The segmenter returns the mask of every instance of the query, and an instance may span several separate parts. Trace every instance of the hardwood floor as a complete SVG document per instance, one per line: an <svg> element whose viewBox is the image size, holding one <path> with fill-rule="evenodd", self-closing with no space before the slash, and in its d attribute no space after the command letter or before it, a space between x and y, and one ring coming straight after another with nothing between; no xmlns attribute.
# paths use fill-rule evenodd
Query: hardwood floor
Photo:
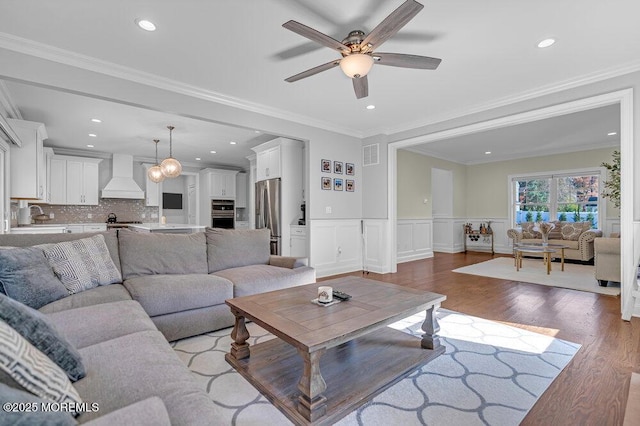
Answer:
<svg viewBox="0 0 640 426"><path fill-rule="evenodd" d="M447 299L442 306L448 309L504 323L581 344L581 348L571 362L545 392L525 418L522 425L621 425L623 421L631 371L640 372L640 318L634 318L629 322L622 321L620 311L620 297L609 296L532 284L454 273L453 269L487 260L493 256L483 253L469 252L454 254L436 253L434 258L400 264L396 274L367 274L367 278L445 294ZM359 272L345 275L363 275Z"/></svg>

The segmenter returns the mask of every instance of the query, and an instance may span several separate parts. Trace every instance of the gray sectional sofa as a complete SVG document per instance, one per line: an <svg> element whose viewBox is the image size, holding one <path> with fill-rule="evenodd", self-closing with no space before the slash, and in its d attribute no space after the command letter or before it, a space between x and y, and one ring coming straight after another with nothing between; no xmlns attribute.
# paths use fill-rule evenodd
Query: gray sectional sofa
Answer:
<svg viewBox="0 0 640 426"><path fill-rule="evenodd" d="M75 420L80 423L103 424L156 424L195 425L216 423L217 409L167 342L231 326L234 319L225 303L226 299L315 282L315 270L306 265L306 260L269 255L269 230L225 230L208 228L205 233L180 235L172 234L142 234L124 230L101 233L111 258L122 277L122 281L90 288L46 304L38 309L79 352L86 369L86 376L72 384L84 402L99 403L99 411L84 411ZM24 247L84 239L98 234L26 234L22 235L0 235L0 246Z"/></svg>

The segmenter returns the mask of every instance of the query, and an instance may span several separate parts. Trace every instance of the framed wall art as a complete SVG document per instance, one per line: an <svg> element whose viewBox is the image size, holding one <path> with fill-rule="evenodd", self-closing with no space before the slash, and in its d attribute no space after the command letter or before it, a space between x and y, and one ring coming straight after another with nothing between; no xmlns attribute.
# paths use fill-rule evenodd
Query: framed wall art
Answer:
<svg viewBox="0 0 640 426"><path fill-rule="evenodd" d="M334 162L334 173L337 174L343 174L343 162L335 161Z"/></svg>
<svg viewBox="0 0 640 426"><path fill-rule="evenodd" d="M325 173L331 173L331 160L323 159L321 161L321 171Z"/></svg>
<svg viewBox="0 0 640 426"><path fill-rule="evenodd" d="M334 178L333 181L333 187L334 191L342 191L343 189L343 179L341 178Z"/></svg>
<svg viewBox="0 0 640 426"><path fill-rule="evenodd" d="M322 190L331 190L332 184L331 186L332 181L330 177L322 177L321 180L321 186Z"/></svg>
<svg viewBox="0 0 640 426"><path fill-rule="evenodd" d="M355 175L355 165L352 163L346 163L346 172L345 170L346 175L350 175L351 176Z"/></svg>
<svg viewBox="0 0 640 426"><path fill-rule="evenodd" d="M349 192L354 192L355 190L355 180L347 179L346 182L346 191Z"/></svg>

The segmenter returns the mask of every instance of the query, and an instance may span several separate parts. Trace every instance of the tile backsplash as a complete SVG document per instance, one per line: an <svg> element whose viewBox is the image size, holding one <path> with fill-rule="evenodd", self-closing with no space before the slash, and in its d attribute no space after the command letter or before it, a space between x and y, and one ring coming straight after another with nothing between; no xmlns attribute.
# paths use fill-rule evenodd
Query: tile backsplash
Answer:
<svg viewBox="0 0 640 426"><path fill-rule="evenodd" d="M118 221L123 222L130 221L155 222L159 220L159 207L149 207L145 206L145 200L105 199L100 199L100 204L96 206L74 205L60 205L38 204L42 209L45 215L54 214L54 218L46 222L50 224L87 223L103 223L107 221L107 216L111 213L115 213ZM18 202L11 202L11 226L17 226L17 220ZM31 212L35 215L40 213L34 208ZM87 217L91 214L91 218Z"/></svg>

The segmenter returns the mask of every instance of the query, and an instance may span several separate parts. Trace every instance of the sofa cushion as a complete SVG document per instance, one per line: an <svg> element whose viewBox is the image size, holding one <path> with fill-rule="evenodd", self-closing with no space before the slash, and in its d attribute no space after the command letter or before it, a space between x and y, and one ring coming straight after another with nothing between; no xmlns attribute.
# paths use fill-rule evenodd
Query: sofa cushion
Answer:
<svg viewBox="0 0 640 426"><path fill-rule="evenodd" d="M257 264L268 264L270 255L270 232L267 228L259 229L233 229L206 228L207 253L208 263L208 272L210 273L225 269Z"/></svg>
<svg viewBox="0 0 640 426"><path fill-rule="evenodd" d="M72 309L54 313L48 315L49 319L69 342L79 349L108 340L142 331L152 331L157 330L154 324L138 302L131 300L126 300Z"/></svg>
<svg viewBox="0 0 640 426"><path fill-rule="evenodd" d="M267 265L251 265L241 267L228 269L216 272L214 275L220 276L226 278L234 284L234 297L239 297L301 285L315 283L315 269L308 267L302 267L291 269Z"/></svg>
<svg viewBox="0 0 640 426"><path fill-rule="evenodd" d="M582 233L589 230L592 226L591 222L563 222L561 227L562 239L567 240L577 241Z"/></svg>
<svg viewBox="0 0 640 426"><path fill-rule="evenodd" d="M72 295L41 307L39 310L44 313L52 313L86 306L90 306L117 301L127 300L131 300L131 296L122 284L113 284L106 286L101 286Z"/></svg>
<svg viewBox="0 0 640 426"><path fill-rule="evenodd" d="M79 352L55 329L52 321L43 314L4 295L0 295L0 319L4 321L15 330L35 347L46 355L63 370L72 381L76 381L86 375Z"/></svg>
<svg viewBox="0 0 640 426"><path fill-rule="evenodd" d="M23 247L32 246L40 244L56 243L66 241L71 241L94 236L98 233L58 233L54 234L0 234L0 246L6 246ZM98 234L103 236L111 257L119 271L120 269L118 247L117 230L110 230Z"/></svg>
<svg viewBox="0 0 640 426"><path fill-rule="evenodd" d="M42 249L34 247L25 247L0 250L0 286L4 294L32 308L37 309L47 304L68 296L68 291L62 283L55 275L45 257Z"/></svg>
<svg viewBox="0 0 640 426"><path fill-rule="evenodd" d="M233 284L226 279L212 275L204 274L189 274L185 275L152 275L127 279L124 284L134 300L140 303L149 316L155 316L199 308L223 304L225 300L233 297Z"/></svg>
<svg viewBox="0 0 640 426"><path fill-rule="evenodd" d="M43 247L45 256L56 274L64 284L70 295L101 285L105 285L122 282L122 278L111 257L103 236L99 234L92 237L52 244L47 244Z"/></svg>
<svg viewBox="0 0 640 426"><path fill-rule="evenodd" d="M87 376L75 383L76 388L84 400L99 403L100 412L85 412L78 418L81 423L104 415L139 401L155 396L162 399L170 416L171 424L180 425L200 425L214 422L221 414L187 368L167 342L159 331L145 331L116 338L83 348L80 352L87 368Z"/></svg>
<svg viewBox="0 0 640 426"><path fill-rule="evenodd" d="M3 410L0 422L2 426L13 425L23 426L34 425L59 426L72 426L78 424L75 420L69 413L62 411L44 411L40 409L32 410L25 410L24 408L16 410ZM7 403L15 404L16 403L27 404L31 407L41 408L44 403L51 402L24 391L0 383L0 404L3 405Z"/></svg>
<svg viewBox="0 0 640 426"><path fill-rule="evenodd" d="M37 396L56 402L63 403L80 404L82 400L68 378L65 372L46 356L36 348L5 322L0 320L0 369L9 375L12 379L26 390ZM75 410L71 410L72 414L76 415Z"/></svg>
<svg viewBox="0 0 640 426"><path fill-rule="evenodd" d="M139 233L123 229L119 234L119 245L122 269L124 279L140 276L156 274L204 274L208 273L207 264L207 248L204 233L183 234Z"/></svg>
<svg viewBox="0 0 640 426"><path fill-rule="evenodd" d="M146 399L109 413L84 424L87 426L103 426L124 425L147 426L172 426L165 406L161 399L157 397L151 397Z"/></svg>

